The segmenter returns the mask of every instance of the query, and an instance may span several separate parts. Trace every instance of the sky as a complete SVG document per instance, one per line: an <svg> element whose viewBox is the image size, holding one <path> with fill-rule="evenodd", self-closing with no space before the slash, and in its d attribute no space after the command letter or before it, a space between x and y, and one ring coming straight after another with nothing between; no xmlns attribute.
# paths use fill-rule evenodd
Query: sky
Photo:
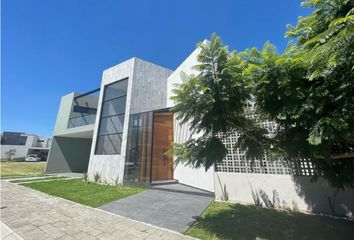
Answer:
<svg viewBox="0 0 354 240"><path fill-rule="evenodd" d="M73 91L82 93L99 88L103 70L133 57L137 57L173 70L193 51L197 43L205 39L209 39L212 32L216 32L230 49L240 51L254 46L260 48L267 41L273 42L281 52L286 47L287 41L284 37L287 24L296 24L298 16L308 15L311 11L300 7L300 1L294 0L220 0L216 1L202 0L31 0L2 0L1 13L1 131L18 131L48 136L52 134L61 97Z"/></svg>

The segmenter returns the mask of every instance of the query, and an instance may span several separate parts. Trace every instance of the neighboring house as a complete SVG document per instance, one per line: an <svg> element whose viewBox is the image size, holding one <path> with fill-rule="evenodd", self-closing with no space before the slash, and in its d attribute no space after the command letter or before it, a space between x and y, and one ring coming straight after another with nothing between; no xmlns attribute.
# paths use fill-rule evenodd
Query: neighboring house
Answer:
<svg viewBox="0 0 354 240"><path fill-rule="evenodd" d="M236 142L239 135L235 132L223 138L230 152L223 162L208 170L181 165L174 166L172 157L164 154L170 147L172 142L182 143L195 135L187 124L180 124L170 109L174 104L171 98L174 84L184 82L183 75L198 74L192 67L197 64L197 56L200 50L196 48L175 71L135 58L131 59L105 70L103 74L100 88L84 94L71 93L62 97L54 131L53 143L50 151L46 173L87 172L88 178L92 180L95 175L100 175L102 181L108 183L129 183L133 182L148 183L159 181L177 180L181 183L215 193L216 199L227 199L238 202L247 203L261 202L268 207L279 207L297 209L305 211L330 212L328 197L332 197L335 191L326 181L320 178L316 184L311 183L309 176L314 174L310 162L304 161L298 166L289 166L280 159L269 160L265 157L252 166L241 151L232 147ZM354 189L348 189L337 194L337 211L344 213L354 209ZM270 121L262 123L275 131L275 126ZM350 210L344 210L341 204Z"/></svg>
<svg viewBox="0 0 354 240"><path fill-rule="evenodd" d="M7 157L6 153L11 150L15 150L15 155L12 157L13 159L24 158L29 154L36 154L42 157L42 160L47 160L49 150L52 142L52 138L40 137L34 134L28 134L21 132L15 132L3 131L1 138L1 159L6 159Z"/></svg>

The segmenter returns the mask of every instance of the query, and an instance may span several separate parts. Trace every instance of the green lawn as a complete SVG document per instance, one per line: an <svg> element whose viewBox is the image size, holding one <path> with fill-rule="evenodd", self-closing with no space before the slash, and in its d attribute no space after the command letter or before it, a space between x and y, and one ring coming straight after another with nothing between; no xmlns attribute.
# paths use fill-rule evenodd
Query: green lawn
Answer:
<svg viewBox="0 0 354 240"><path fill-rule="evenodd" d="M38 176L43 175L44 170L46 165L46 162L15 162L10 161L6 162L1 162L1 177L18 176Z"/></svg>
<svg viewBox="0 0 354 240"><path fill-rule="evenodd" d="M287 240L292 239L296 240L301 239L317 240L332 239L354 239L354 222L343 220L334 219L329 217L323 217L283 211L279 211L252 206L248 206L237 204L232 204L215 202L210 205L192 227L187 230L185 234L202 239L232 239L253 240L258 239Z"/></svg>
<svg viewBox="0 0 354 240"><path fill-rule="evenodd" d="M145 188L139 187L114 186L95 184L97 183L89 183L79 179L73 180L56 180L44 182L39 182L27 183L23 184L23 185L46 193L52 195L70 200L75 202L93 207L97 207L109 202L119 199L144 191Z"/></svg>

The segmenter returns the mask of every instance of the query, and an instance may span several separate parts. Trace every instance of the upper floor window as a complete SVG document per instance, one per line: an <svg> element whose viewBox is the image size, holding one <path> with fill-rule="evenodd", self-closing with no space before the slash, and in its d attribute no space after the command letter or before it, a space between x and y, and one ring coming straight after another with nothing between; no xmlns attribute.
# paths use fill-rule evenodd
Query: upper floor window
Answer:
<svg viewBox="0 0 354 240"><path fill-rule="evenodd" d="M121 152L122 137L123 133L124 122L126 101L128 79L124 79L126 80L121 80L112 84L105 86L100 119L95 153L99 155L120 154Z"/></svg>

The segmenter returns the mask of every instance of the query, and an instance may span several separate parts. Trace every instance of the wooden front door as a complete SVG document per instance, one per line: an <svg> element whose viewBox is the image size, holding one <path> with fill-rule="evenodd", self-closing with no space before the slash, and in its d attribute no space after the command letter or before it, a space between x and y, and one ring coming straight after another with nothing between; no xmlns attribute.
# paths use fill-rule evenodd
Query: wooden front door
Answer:
<svg viewBox="0 0 354 240"><path fill-rule="evenodd" d="M167 112L162 112L158 113L154 113L153 122L153 134L152 157L152 172L151 181L168 180L173 180L173 157L167 156L164 153L169 150L173 141L173 113Z"/></svg>

